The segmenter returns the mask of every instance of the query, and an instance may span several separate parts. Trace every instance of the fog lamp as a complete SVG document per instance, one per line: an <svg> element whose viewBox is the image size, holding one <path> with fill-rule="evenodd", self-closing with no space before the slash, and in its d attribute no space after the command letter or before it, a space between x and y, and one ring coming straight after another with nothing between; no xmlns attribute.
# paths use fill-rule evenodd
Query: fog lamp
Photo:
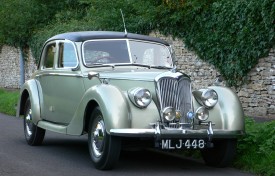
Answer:
<svg viewBox="0 0 275 176"><path fill-rule="evenodd" d="M168 121L169 121L169 122L174 120L176 116L176 112L174 108L172 107L167 107L165 108L164 108L162 112L163 114L164 119Z"/></svg>
<svg viewBox="0 0 275 176"><path fill-rule="evenodd" d="M204 121L208 119L209 115L209 111L204 107L201 107L197 109L196 112L196 118L202 121Z"/></svg>

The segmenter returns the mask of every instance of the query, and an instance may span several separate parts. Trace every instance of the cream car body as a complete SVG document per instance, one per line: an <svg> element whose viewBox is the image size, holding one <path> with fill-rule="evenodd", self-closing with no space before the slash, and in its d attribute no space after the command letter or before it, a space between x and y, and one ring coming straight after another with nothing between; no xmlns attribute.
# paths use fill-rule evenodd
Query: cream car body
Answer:
<svg viewBox="0 0 275 176"><path fill-rule="evenodd" d="M201 149L207 164L215 166L225 166L232 161L232 157L226 156L235 152L227 148L236 148L236 137L244 133L244 123L242 107L236 94L229 88L218 86L205 87L199 90L192 90L190 77L178 71L174 67L171 49L168 43L159 39L141 35L116 32L98 32L76 32L57 35L49 39L44 45L37 71L33 74L32 78L21 87L21 95L18 102L17 116L24 115L24 126L27 142L31 145L38 145L42 143L46 129L52 131L69 135L82 135L88 133L89 137L89 148L92 159L98 169L111 169L119 157L121 141L127 138L137 139L144 138L154 147L165 150L182 149ZM209 158L213 157L213 151L222 153L223 157L217 158L213 161ZM115 157L108 150L118 153ZM226 159L226 162L219 163L216 161Z"/></svg>

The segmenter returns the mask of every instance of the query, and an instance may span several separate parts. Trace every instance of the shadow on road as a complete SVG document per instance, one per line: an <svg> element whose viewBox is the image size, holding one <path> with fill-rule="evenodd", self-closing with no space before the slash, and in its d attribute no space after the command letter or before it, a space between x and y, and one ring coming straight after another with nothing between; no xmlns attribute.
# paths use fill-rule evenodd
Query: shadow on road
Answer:
<svg viewBox="0 0 275 176"><path fill-rule="evenodd" d="M75 166L87 167L86 169L94 172L100 175L129 175L130 172L132 176L133 175L159 175L157 176L166 175L220 175L221 173L230 175L231 172L234 173L235 169L231 168L216 168L208 167L204 165L203 161L190 158L181 157L176 155L165 154L164 152L158 152L145 150L137 151L122 151L121 154L120 159L115 169L110 171L101 171L95 170L90 159L89 154L87 142L87 136L81 137L69 137L62 135L59 137L54 137L46 138L41 148L50 155L57 155L63 160L73 160L76 164ZM235 174L236 175L250 175L245 173Z"/></svg>

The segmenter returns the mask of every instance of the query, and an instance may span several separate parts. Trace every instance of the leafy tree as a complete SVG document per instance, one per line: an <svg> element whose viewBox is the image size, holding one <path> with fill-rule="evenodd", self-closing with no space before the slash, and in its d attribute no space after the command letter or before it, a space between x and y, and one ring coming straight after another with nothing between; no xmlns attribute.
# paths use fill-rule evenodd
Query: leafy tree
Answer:
<svg viewBox="0 0 275 176"><path fill-rule="evenodd" d="M59 11L64 7L68 8L74 6L77 1L71 0L64 1L46 0L11 0L13 1L7 0L1 0L0 5L0 14L1 18L0 23L0 43L23 47L28 44L32 35L36 31L40 28L44 28L51 20L55 19L55 14Z"/></svg>
<svg viewBox="0 0 275 176"><path fill-rule="evenodd" d="M34 6L34 9L31 1L13 0L15 1L5 0L1 0L0 5L0 14L1 18L0 23L0 43L4 43L17 46L22 46L26 44L34 28L34 23L36 23L36 18L35 14L38 14L39 9Z"/></svg>
<svg viewBox="0 0 275 176"><path fill-rule="evenodd" d="M123 11L128 32L147 34L151 31L157 30L166 35L181 38L189 49L195 51L198 56L205 61L211 63L217 68L227 81L229 85L237 87L244 83L248 73L257 63L259 58L267 56L270 49L274 46L275 36L274 26L275 16L275 4L274 0L177 0L115 0L66 0L62 1L50 0L30 0L26 1L20 0L1 0L0 5L0 44L2 43L18 46L30 45L36 58L38 58L40 50L45 40L51 36L63 32L85 30L101 30L124 31L120 8Z"/></svg>

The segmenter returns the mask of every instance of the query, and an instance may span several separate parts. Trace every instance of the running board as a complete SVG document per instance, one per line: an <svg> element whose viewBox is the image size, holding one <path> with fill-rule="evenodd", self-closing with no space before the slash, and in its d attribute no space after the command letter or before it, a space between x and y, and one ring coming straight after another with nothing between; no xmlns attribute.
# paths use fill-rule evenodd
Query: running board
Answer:
<svg viewBox="0 0 275 176"><path fill-rule="evenodd" d="M39 121L37 126L46 130L47 130L59 133L66 134L67 130L67 126L62 125L58 124L50 123L52 122L43 121Z"/></svg>

